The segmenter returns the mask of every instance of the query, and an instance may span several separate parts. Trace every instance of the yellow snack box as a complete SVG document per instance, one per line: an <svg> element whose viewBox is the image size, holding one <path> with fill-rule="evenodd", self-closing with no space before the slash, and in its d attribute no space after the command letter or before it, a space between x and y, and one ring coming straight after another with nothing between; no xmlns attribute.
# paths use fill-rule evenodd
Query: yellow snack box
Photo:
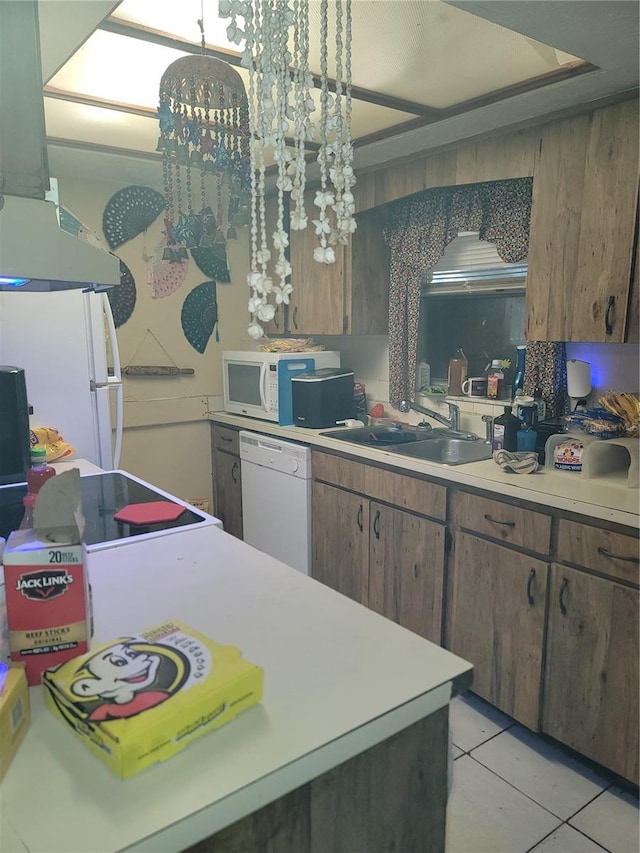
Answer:
<svg viewBox="0 0 640 853"><path fill-rule="evenodd" d="M24 665L18 664L13 664L7 668L2 664L3 685L0 694L0 782L3 779L29 727L30 717L30 709L28 688Z"/></svg>
<svg viewBox="0 0 640 853"><path fill-rule="evenodd" d="M263 688L263 670L242 658L239 648L217 644L176 619L130 637L117 639L45 672L43 678L46 702L50 710L65 723L121 778L127 778L156 762L176 754L196 737L233 719L236 714L261 700Z"/></svg>

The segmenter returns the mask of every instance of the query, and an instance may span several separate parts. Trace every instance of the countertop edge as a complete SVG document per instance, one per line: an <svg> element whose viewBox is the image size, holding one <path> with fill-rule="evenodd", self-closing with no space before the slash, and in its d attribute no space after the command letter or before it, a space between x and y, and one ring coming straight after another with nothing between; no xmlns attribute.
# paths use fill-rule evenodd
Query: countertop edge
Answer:
<svg viewBox="0 0 640 853"><path fill-rule="evenodd" d="M314 430L293 426L280 426L276 423L220 412L209 412L209 421L235 427L308 445L315 449L326 450L387 465L397 470L428 476L448 484L475 488L565 511L634 528L640 527L640 491L623 486L601 484L586 480L571 472L554 472L542 469L536 474L515 475L503 472L491 459L453 467L400 456L381 449L360 446L321 435L325 430ZM571 491L584 493L589 490L594 496L593 502L573 497Z"/></svg>

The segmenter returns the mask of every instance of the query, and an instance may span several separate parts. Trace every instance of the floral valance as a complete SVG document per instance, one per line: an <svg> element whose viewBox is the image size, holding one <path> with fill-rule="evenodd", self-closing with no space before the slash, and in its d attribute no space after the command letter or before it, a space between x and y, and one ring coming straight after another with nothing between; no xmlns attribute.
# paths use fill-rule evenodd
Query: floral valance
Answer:
<svg viewBox="0 0 640 853"><path fill-rule="evenodd" d="M460 231L479 231L479 238L494 243L504 262L515 263L527 258L532 187L532 178L519 178L510 180L428 190L394 204L385 233L385 238L390 248L389 361L390 401L395 404L404 399L412 399L415 382L415 367L422 278L426 272L437 263L447 246Z"/></svg>

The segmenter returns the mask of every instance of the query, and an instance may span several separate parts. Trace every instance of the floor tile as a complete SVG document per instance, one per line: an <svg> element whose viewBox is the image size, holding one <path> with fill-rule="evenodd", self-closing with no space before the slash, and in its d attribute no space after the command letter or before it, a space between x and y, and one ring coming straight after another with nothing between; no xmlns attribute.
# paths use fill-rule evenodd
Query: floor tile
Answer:
<svg viewBox="0 0 640 853"><path fill-rule="evenodd" d="M613 853L637 853L640 848L638 797L623 791L616 786L605 791L570 820L570 824L577 828ZM456 762L456 768L460 762Z"/></svg>
<svg viewBox="0 0 640 853"><path fill-rule="evenodd" d="M513 725L513 720L496 709L471 694L454 698L450 705L450 726L452 731L454 744L466 752L486 741L500 732Z"/></svg>
<svg viewBox="0 0 640 853"><path fill-rule="evenodd" d="M463 750L458 747L454 744L453 746L452 744L452 752L454 760L459 758L463 755L465 754Z"/></svg>
<svg viewBox="0 0 640 853"><path fill-rule="evenodd" d="M603 853L604 848L571 827L567 824L564 824L531 850L531 853Z"/></svg>
<svg viewBox="0 0 640 853"><path fill-rule="evenodd" d="M592 800L609 785L609 779L593 770L577 759L520 726L516 725L472 751L472 756L478 761L557 816L566 820Z"/></svg>
<svg viewBox="0 0 640 853"><path fill-rule="evenodd" d="M448 805L446 853L525 853L560 825L560 820L481 765L466 754L453 763L453 784Z"/></svg>

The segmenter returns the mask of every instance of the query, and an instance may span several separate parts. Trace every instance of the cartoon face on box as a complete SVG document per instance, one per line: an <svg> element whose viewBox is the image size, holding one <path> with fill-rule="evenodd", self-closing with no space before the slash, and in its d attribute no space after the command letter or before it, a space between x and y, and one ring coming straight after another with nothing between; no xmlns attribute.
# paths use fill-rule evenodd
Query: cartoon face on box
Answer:
<svg viewBox="0 0 640 853"><path fill-rule="evenodd" d="M190 655L171 647L138 639L119 641L86 658L70 685L71 697L80 700L80 705L90 721L129 718L161 703L198 679Z"/></svg>

